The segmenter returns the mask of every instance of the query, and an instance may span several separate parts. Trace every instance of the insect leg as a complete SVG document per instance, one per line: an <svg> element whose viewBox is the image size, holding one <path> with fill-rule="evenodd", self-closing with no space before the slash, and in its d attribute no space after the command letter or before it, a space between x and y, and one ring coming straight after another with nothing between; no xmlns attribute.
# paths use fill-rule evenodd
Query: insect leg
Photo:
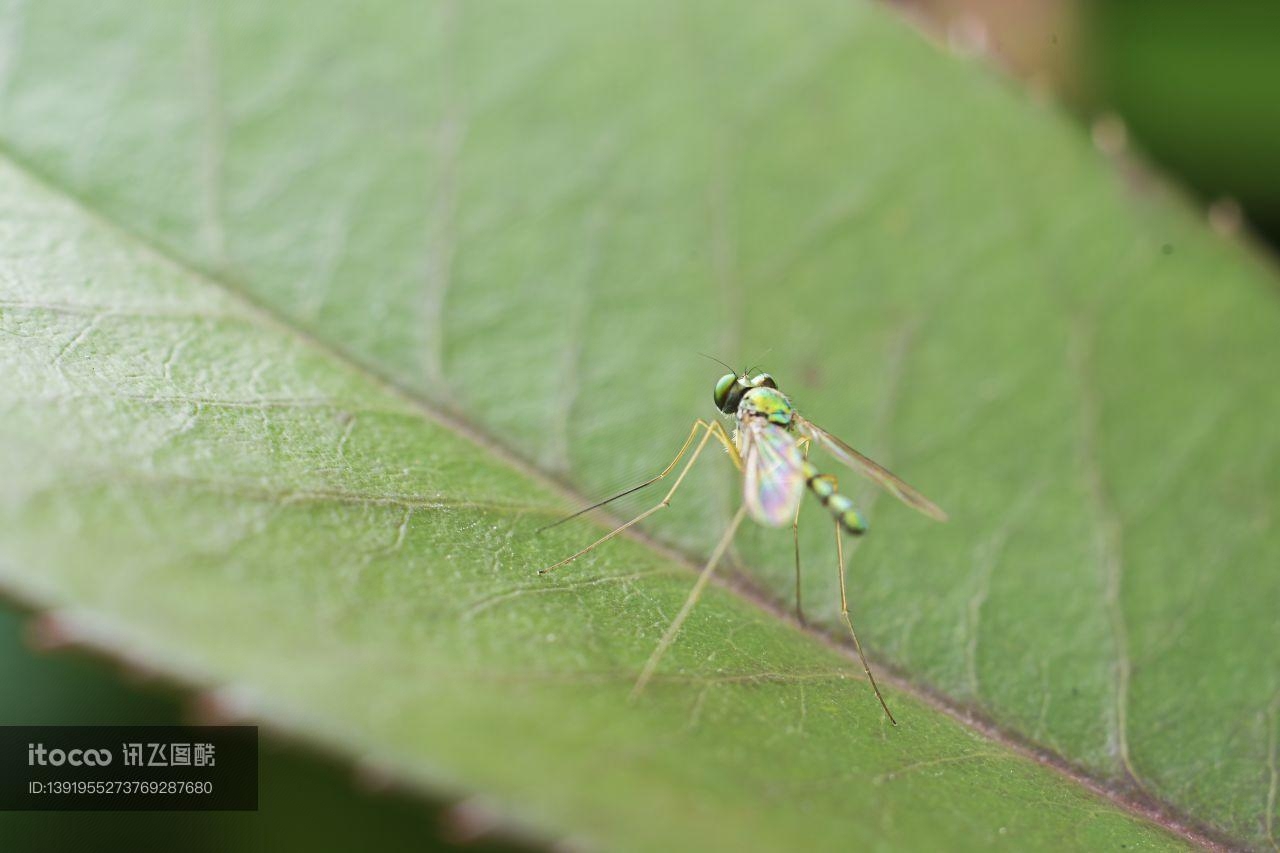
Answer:
<svg viewBox="0 0 1280 853"><path fill-rule="evenodd" d="M795 605L797 619L801 625L806 625L802 604L802 595L800 549L798 534L798 520L802 503L798 501L793 521L793 534L795 565ZM804 447L803 458L807 460L810 448L810 440L802 439Z"/></svg>
<svg viewBox="0 0 1280 853"><path fill-rule="evenodd" d="M743 469L743 460L732 437L728 433L721 422L717 421L707 422L707 427L714 436L725 448L731 460L740 473Z"/></svg>
<svg viewBox="0 0 1280 853"><path fill-rule="evenodd" d="M835 527L838 561L838 571L841 602L841 615L850 632L858 655L871 686L885 713L892 724L896 727L897 723L889 709L877 685L850 619L846 594L845 573L841 524L837 520Z"/></svg>
<svg viewBox="0 0 1280 853"><path fill-rule="evenodd" d="M667 628L644 667L631 692L630 698L634 699L640 695L701 595L713 571L731 542L746 512L745 504L734 515L729 525L697 579L684 604Z"/></svg>
<svg viewBox="0 0 1280 853"><path fill-rule="evenodd" d="M705 430L701 439L696 445L689 459L663 500L644 512L613 530L583 549L553 565L539 570L538 574L546 574L575 560L661 509L669 506L672 497L699 456L719 424L697 419L689 435L679 452L666 469L651 481L664 477L676 466L687 451L699 429ZM722 426L718 437L724 434Z"/></svg>
<svg viewBox="0 0 1280 853"><path fill-rule="evenodd" d="M540 528L536 532L540 533L546 530L551 529L620 498L641 490L666 477L674 468L687 451L694 439L699 429L705 429L709 427L708 422L700 418L695 420L690 432L680 450L668 466L656 475L641 483L568 515Z"/></svg>

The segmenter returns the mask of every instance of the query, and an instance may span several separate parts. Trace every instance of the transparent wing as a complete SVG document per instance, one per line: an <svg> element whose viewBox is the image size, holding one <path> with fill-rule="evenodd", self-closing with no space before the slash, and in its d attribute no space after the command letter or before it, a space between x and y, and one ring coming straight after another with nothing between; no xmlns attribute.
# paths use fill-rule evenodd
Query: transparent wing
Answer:
<svg viewBox="0 0 1280 853"><path fill-rule="evenodd" d="M857 451L838 438L797 415L795 421L800 432L809 437L818 445L844 464L872 480L907 505L936 520L946 521L948 517L944 511L923 495L884 467Z"/></svg>
<svg viewBox="0 0 1280 853"><path fill-rule="evenodd" d="M783 428L754 417L739 425L743 435L744 483L744 501L749 512L756 521L771 526L780 526L791 523L804 490L803 458L795 438Z"/></svg>

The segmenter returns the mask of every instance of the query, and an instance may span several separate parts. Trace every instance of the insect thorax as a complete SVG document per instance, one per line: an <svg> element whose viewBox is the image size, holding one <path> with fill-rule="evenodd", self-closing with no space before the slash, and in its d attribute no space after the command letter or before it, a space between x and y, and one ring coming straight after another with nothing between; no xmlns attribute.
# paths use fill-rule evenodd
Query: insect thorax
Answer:
<svg viewBox="0 0 1280 853"><path fill-rule="evenodd" d="M772 423L787 427L791 425L794 410L788 399L776 388L758 387L747 391L743 396L738 408L737 415L739 419L750 417L763 417Z"/></svg>

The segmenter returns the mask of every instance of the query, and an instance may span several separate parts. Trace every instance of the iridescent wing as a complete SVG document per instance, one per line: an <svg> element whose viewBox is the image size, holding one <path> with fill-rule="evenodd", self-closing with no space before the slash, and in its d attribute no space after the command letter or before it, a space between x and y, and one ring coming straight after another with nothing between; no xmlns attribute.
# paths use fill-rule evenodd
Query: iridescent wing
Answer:
<svg viewBox="0 0 1280 853"><path fill-rule="evenodd" d="M926 497L885 468L854 449L838 438L797 415L793 418L798 430L845 465L869 478L907 505L936 520L946 521L948 517L945 512Z"/></svg>
<svg viewBox="0 0 1280 853"><path fill-rule="evenodd" d="M771 526L779 526L791 523L804 491L803 457L795 438L786 429L759 418L752 418L738 424L742 437L742 452L744 464L744 502L751 516L760 523Z"/></svg>

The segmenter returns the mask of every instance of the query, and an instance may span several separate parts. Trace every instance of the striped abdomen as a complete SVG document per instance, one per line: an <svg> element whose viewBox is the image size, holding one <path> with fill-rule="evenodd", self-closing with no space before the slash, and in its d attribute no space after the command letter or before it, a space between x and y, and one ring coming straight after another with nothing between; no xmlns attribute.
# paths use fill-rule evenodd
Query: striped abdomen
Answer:
<svg viewBox="0 0 1280 853"><path fill-rule="evenodd" d="M811 463L805 460L803 468L806 485L846 531L854 535L860 535L867 530L866 522L854 507L852 500L838 491L837 479L832 475L820 473Z"/></svg>

